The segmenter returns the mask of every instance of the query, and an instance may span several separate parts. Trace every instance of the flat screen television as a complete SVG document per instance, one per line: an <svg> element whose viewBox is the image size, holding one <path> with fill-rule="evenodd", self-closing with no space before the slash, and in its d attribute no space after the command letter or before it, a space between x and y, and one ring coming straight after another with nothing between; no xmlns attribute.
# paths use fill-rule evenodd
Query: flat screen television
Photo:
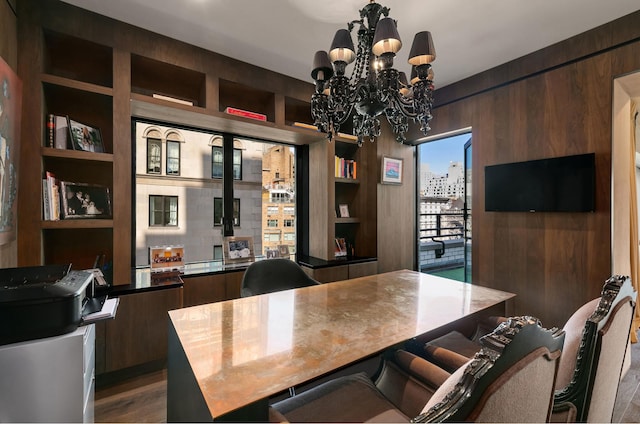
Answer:
<svg viewBox="0 0 640 424"><path fill-rule="evenodd" d="M522 162L485 166L485 211L520 212L591 212L595 210L595 153L552 158Z"/></svg>

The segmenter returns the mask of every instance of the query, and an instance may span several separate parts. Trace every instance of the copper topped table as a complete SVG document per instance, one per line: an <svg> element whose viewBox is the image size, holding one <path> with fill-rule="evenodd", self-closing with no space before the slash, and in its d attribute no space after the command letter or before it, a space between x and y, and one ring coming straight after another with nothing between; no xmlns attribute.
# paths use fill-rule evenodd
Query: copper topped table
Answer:
<svg viewBox="0 0 640 424"><path fill-rule="evenodd" d="M266 420L268 397L375 354L409 339L432 331L497 305L504 305L514 294L450 280L413 271L403 270L337 282L169 311L169 342L167 408L167 421Z"/></svg>

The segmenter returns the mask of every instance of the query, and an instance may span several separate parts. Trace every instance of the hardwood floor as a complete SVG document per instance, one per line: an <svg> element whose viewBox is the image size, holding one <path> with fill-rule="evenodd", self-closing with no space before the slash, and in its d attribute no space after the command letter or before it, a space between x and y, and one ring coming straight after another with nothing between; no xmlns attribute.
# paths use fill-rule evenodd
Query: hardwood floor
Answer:
<svg viewBox="0 0 640 424"><path fill-rule="evenodd" d="M96 390L95 397L95 423L127 423L131 422L142 423L166 423L166 370L167 369L153 372ZM619 388L613 415L613 422L630 423L640 423L640 342L631 346L631 367L621 382Z"/></svg>
<svg viewBox="0 0 640 424"><path fill-rule="evenodd" d="M94 417L95 422L126 423L166 423L166 403L167 385L166 380L167 376L166 369L162 370L153 372L103 388L97 389L95 394Z"/></svg>

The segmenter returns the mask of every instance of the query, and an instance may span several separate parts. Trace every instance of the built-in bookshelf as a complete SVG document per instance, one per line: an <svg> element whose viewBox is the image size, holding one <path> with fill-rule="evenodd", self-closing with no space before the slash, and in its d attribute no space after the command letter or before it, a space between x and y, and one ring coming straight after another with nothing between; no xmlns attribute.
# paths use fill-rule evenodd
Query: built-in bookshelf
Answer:
<svg viewBox="0 0 640 424"><path fill-rule="evenodd" d="M377 180L377 167L372 165L376 163L376 151L373 145L359 146L349 138L342 137L332 142L327 141L310 146L310 162L315 163L326 163L326 171L320 168L310 173L310 194L313 199L327 207L316 210L312 205L310 212L310 236L310 255L325 260L331 260L343 256L338 254L337 245L344 240L348 257L355 256L376 256L376 208L369 205L375 204Z"/></svg>
<svg viewBox="0 0 640 424"><path fill-rule="evenodd" d="M20 162L30 172L21 171L21 191L35 194L19 196L19 221L18 266L71 262L74 268L90 268L98 255L104 255L108 262L113 262L114 284L129 284L131 277L133 166L131 121L134 117L202 128L297 145L326 145L326 136L311 125L310 101L314 85L241 62L91 13L66 3L53 0L26 0L20 4L21 17L19 62L30 66L22 66L24 109L22 130L23 150L34 153ZM331 153L323 158L321 167L311 166L330 173L331 199L320 203L325 216L322 222L332 228L323 234L325 256L335 241L336 225L356 226L363 223L361 199L372 194L375 204L375 191L360 177L367 174L364 159L357 158L357 178L350 182L336 182L333 176L334 147L340 143L352 143L346 126L337 142L330 145ZM43 214L43 180L47 171L54 174L57 181L73 182L107 187L111 195L112 218L101 218L45 220ZM67 118L100 130L103 152L75 150L69 145L51 143L47 126L49 115ZM350 197L350 217L336 217L335 187L344 196ZM238 115L226 113L231 108L249 112ZM364 248L372 243L358 242L355 234L353 244ZM364 223L376 225L366 217ZM375 237L374 247L366 247L375 254ZM251 119L255 115L265 120Z"/></svg>

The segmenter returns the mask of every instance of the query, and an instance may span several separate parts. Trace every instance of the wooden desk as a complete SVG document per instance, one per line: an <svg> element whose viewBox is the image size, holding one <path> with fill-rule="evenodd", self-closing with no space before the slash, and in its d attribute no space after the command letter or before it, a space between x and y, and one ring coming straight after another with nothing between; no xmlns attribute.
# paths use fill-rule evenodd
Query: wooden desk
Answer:
<svg viewBox="0 0 640 424"><path fill-rule="evenodd" d="M209 421L217 419L266 421L268 400L270 396L363 359L416 336L424 334L507 301L516 295L509 293L458 282L412 271L404 270L298 289L169 311L169 343L167 421Z"/></svg>

